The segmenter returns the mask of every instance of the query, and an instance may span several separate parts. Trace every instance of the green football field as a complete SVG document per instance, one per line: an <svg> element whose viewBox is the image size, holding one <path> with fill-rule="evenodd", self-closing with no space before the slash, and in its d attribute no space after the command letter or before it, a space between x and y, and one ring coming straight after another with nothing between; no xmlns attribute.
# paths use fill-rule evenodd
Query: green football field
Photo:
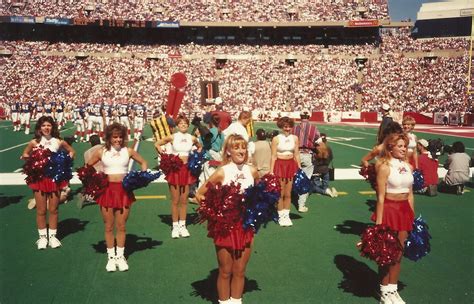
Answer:
<svg viewBox="0 0 474 304"><path fill-rule="evenodd" d="M36 247L35 210L28 210L26 206L33 193L24 184L0 186L0 303L216 303L216 286L217 264L212 240L207 237L206 224L196 224L196 205L188 205L188 226L191 238L171 240L169 196L166 183L154 183L134 193L139 198L133 206L127 226L126 254L131 268L128 272L107 273L105 269L106 259L102 220L97 205L88 205L80 210L77 205L77 194L59 208L59 230L62 248L38 251ZM318 195L311 195L308 202L309 212L302 214L292 209L293 227L283 228L271 223L257 233L246 275L244 303L377 303L376 293L378 286L376 263L360 256L355 244L359 241L361 232L371 223L369 219L375 203L375 196L367 183L361 180L337 180L338 169L356 168L361 158L373 146L376 129L367 127L319 125L320 131L327 133L335 156L336 180L330 183L342 194L337 198ZM474 303L474 245L473 190L470 184L462 196L440 194L435 197L415 196L416 213L422 215L429 225L432 237L430 254L416 263L403 259L400 283L401 295L407 303ZM12 173L21 168L23 162L19 158L23 149L32 136L12 131L8 122L0 122L0 173ZM474 139L418 133L421 138L442 138L447 145L462 139L471 155L474 147ZM153 142L143 140L138 149L152 168L156 162ZM77 150L76 168L82 165L82 154L90 145L76 142L73 146ZM61 136L73 135L72 125L68 125ZM275 124L259 124L255 127L276 128ZM145 137L151 137L151 131L146 128ZM79 185L72 185L73 193L77 192ZM0 174L0 179L6 178L4 174Z"/></svg>

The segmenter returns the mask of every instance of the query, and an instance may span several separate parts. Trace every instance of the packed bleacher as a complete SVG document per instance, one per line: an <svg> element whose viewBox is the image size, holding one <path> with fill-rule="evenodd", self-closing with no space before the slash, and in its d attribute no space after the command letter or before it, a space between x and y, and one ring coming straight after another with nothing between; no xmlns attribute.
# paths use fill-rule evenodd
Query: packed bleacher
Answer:
<svg viewBox="0 0 474 304"><path fill-rule="evenodd" d="M95 99L116 101L122 98L142 100L150 104L162 103L166 99L170 76L176 72L184 72L189 79L184 105L189 113L198 109L201 98L201 81L218 81L219 92L228 108L237 111L245 108L267 110L279 109L290 111L308 108L314 111L328 110L351 111L359 109L366 111L376 110L383 101L394 105L394 110L411 110L421 112L448 111L465 111L470 97L466 93L466 78L468 66L468 40L461 38L449 38L416 40L410 37L406 28L396 30L382 30L380 43L351 45L347 44L326 46L317 44L299 45L208 45L195 43L155 45L131 45L67 42L27 41L0 41L0 49L9 50L13 56L0 58L3 74L0 84L4 104L18 98L63 100L74 103ZM239 60L229 59L220 69L216 69L216 55L245 55ZM431 52L435 50L445 50L454 53L446 57L434 57L431 53L413 57L405 52ZM361 67L353 59L364 54L370 59ZM291 65L285 63L284 57L289 55L302 56ZM138 55L150 53L162 55L150 60ZM83 60L73 57L77 52L92 55ZM182 58L167 58L171 54L182 54ZM357 95L362 101L359 108ZM193 59L183 57L193 54ZM114 55L107 58L104 54Z"/></svg>
<svg viewBox="0 0 474 304"><path fill-rule="evenodd" d="M226 1L192 0L170 1L148 0L137 1L123 0L104 0L98 1L82 0L78 1L66 0L51 1L47 0L31 0L27 1L2 1L0 9L0 15L47 16L51 17L72 18L85 16L92 18L138 20L152 20L190 22L210 22L223 21L246 22L317 21L331 21L369 19L388 19L388 0L364 0L315 1L305 0L296 2L291 0L247 1ZM20 3L20 5L12 5L12 3Z"/></svg>

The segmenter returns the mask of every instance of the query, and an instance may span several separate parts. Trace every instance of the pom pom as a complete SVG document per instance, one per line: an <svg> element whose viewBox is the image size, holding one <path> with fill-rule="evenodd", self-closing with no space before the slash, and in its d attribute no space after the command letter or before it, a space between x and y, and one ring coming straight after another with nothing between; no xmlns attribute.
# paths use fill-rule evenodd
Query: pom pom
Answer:
<svg viewBox="0 0 474 304"><path fill-rule="evenodd" d="M198 177L201 173L203 164L205 160L204 157L205 151L200 152L195 151L189 154L189 156L187 166L191 173L194 177Z"/></svg>
<svg viewBox="0 0 474 304"><path fill-rule="evenodd" d="M48 149L45 149L41 146L33 148L33 149L29 157L23 166L23 173L27 175L25 179L27 184L38 182L44 177L44 173L45 169L49 162L50 157L52 152Z"/></svg>
<svg viewBox="0 0 474 304"><path fill-rule="evenodd" d="M45 175L53 179L56 183L64 181L69 181L72 177L72 173L73 159L69 155L67 151L62 150L58 152L52 152L49 162L45 169Z"/></svg>
<svg viewBox="0 0 474 304"><path fill-rule="evenodd" d="M413 185L413 190L416 191L423 189L424 185L424 178L422 172L419 170L417 169L413 171L413 176L414 180Z"/></svg>
<svg viewBox="0 0 474 304"><path fill-rule="evenodd" d="M413 229L410 233L406 241L405 245L405 249L404 256L413 261L416 261L427 255L431 250L430 246L430 242L431 236L428 230L428 226L421 216L415 219L413 226Z"/></svg>
<svg viewBox="0 0 474 304"><path fill-rule="evenodd" d="M311 184L310 180L307 176L303 171L302 169L299 169L296 173L293 179L293 187L292 189L299 195L305 194L309 192L310 190Z"/></svg>
<svg viewBox="0 0 474 304"><path fill-rule="evenodd" d="M357 244L361 252L361 255L375 261L380 267L391 265L397 262L401 255L402 247L395 232L385 225L375 225L377 226L368 227L362 235L361 240L362 241Z"/></svg>
<svg viewBox="0 0 474 304"><path fill-rule="evenodd" d="M224 237L228 236L230 232L235 226L240 224L245 207L243 203L244 199L244 195L241 193L240 184L231 183L230 185L223 185L220 183L215 184L209 183L207 185L207 191L204 198L201 202L200 207L196 210L199 216L200 222L208 221L208 236L214 238L219 236Z"/></svg>
<svg viewBox="0 0 474 304"><path fill-rule="evenodd" d="M130 171L124 178L122 181L123 188L128 192L130 192L136 189L142 188L145 187L151 182L156 179L160 177L161 173L159 172L153 173L149 170L145 171L139 171L133 170L135 171Z"/></svg>
<svg viewBox="0 0 474 304"><path fill-rule="evenodd" d="M369 166L367 167L362 167L359 172L359 174L365 178L367 182L369 182L372 188L372 189L376 190L376 175L375 164L369 164Z"/></svg>
<svg viewBox="0 0 474 304"><path fill-rule="evenodd" d="M163 154L160 154L161 159L160 162L160 166L159 166L162 172L167 176L171 173L178 172L183 164L183 161L177 155L171 154L161 153Z"/></svg>
<svg viewBox="0 0 474 304"><path fill-rule="evenodd" d="M97 172L93 166L86 165L77 169L78 177L81 181L83 183L83 187L82 191L83 195L86 195L94 198L94 200L98 198L105 191L108 186L108 180L107 175L102 172Z"/></svg>
<svg viewBox="0 0 474 304"><path fill-rule="evenodd" d="M245 192L245 214L243 224L244 229L252 228L256 234L262 225L266 226L269 221L277 222L278 218L276 206L280 196L279 182L277 178L278 187L275 186L271 176L267 178L264 176L256 185L248 188Z"/></svg>
<svg viewBox="0 0 474 304"><path fill-rule="evenodd" d="M260 180L260 182L264 182L266 186L266 191L271 192L281 193L281 184L279 178L275 175L270 173L266 173Z"/></svg>

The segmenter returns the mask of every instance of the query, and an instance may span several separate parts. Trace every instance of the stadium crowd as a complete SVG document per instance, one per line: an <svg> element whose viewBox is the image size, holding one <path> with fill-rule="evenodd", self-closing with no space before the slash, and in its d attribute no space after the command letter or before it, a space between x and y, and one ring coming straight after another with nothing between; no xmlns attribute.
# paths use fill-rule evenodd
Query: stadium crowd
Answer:
<svg viewBox="0 0 474 304"><path fill-rule="evenodd" d="M362 2L357 0L309 1L276 0L260 1L231 1L223 0L219 1L199 0L195 1L187 0L175 1L143 0L139 1L121 0L109 0L95 1L83 0L79 1L63 0L54 1L42 0L32 0L28 1L2 1L0 8L0 15L45 16L67 18L84 17L108 19L147 20L200 22L229 21L255 22L306 21L332 21L366 19L388 19L388 0L366 0ZM14 3L23 3L23 5L11 5Z"/></svg>

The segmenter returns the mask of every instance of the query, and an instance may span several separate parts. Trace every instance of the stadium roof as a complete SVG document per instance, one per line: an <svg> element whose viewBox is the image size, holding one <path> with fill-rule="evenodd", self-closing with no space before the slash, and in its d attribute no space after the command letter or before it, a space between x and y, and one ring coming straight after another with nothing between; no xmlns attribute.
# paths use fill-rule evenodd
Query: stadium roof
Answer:
<svg viewBox="0 0 474 304"><path fill-rule="evenodd" d="M474 6L474 1L470 0L451 0L449 1L439 2L423 3L417 15L417 20L441 19L450 18L456 18L473 16Z"/></svg>

